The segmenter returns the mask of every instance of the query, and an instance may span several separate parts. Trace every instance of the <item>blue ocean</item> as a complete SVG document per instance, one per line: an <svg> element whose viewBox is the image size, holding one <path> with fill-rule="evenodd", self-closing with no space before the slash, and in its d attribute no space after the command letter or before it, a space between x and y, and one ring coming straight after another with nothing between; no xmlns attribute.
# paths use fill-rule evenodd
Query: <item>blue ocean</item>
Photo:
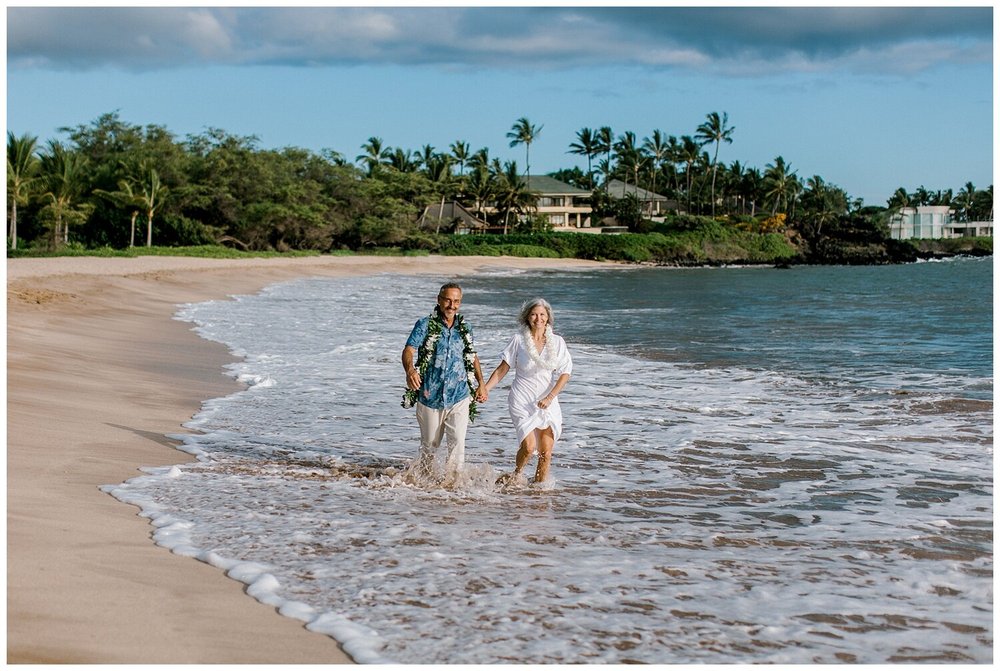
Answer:
<svg viewBox="0 0 1000 671"><path fill-rule="evenodd" d="M204 337L225 344L242 359L225 371L246 385L236 394L206 401L182 441L195 460L104 488L149 516L159 545L219 567L246 584L249 595L339 642L362 663L990 663L993 658L993 258L875 267L713 268L676 269L622 266L583 270L527 271L505 269L500 259L467 277L383 276L302 279L269 287L256 295L181 306L177 315ZM414 322L432 309L438 286L453 279L465 287L463 311L474 332L486 376L496 366L524 299L547 298L574 359L574 376L560 398L566 423L553 457L554 487L501 491L492 483L512 466L516 448L501 383L468 431L465 483L452 490L409 484L402 472L417 453L419 436L413 410L400 407L403 379L399 353Z"/></svg>

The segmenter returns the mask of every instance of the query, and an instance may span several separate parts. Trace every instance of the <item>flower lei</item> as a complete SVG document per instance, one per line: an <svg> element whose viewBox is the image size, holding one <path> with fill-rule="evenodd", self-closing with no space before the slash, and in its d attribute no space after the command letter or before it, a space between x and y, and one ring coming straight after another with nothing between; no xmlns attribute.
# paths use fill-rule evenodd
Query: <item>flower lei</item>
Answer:
<svg viewBox="0 0 1000 671"><path fill-rule="evenodd" d="M530 329L527 327L522 328L522 338L524 342L526 350L530 358L540 367L546 370L555 370L558 364L558 359L556 349L554 345L552 328L549 326L545 326L545 336L546 342L540 354L535 345Z"/></svg>
<svg viewBox="0 0 1000 671"><path fill-rule="evenodd" d="M463 361L467 374L467 382L470 391L469 420L474 420L477 414L477 404L475 400L476 388L475 366L476 354L471 333L462 315L458 313L455 318L455 323L464 344L463 351ZM416 367L423 381L425 378L442 332L444 322L439 308L435 307L434 311L428 316L428 330L424 340L418 349ZM413 407L418 399L418 390L405 389L402 399L401 406L405 408Z"/></svg>

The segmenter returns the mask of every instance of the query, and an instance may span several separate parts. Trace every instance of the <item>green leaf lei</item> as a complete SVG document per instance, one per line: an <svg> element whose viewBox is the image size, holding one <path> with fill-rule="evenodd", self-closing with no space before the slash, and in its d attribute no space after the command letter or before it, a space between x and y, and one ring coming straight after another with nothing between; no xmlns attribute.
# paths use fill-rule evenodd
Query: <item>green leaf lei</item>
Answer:
<svg viewBox="0 0 1000 671"><path fill-rule="evenodd" d="M467 382L470 393L469 418L472 422L476 417L478 412L477 404L475 400L476 388L475 366L476 354L471 333L462 315L457 313L455 322L464 344L463 351L463 361L467 374ZM444 326L443 317L439 308L435 307L434 311L428 316L428 330L424 340L418 349L416 367L422 380L424 380L433 357ZM402 399L401 406L405 408L413 407L417 401L419 390L405 389Z"/></svg>

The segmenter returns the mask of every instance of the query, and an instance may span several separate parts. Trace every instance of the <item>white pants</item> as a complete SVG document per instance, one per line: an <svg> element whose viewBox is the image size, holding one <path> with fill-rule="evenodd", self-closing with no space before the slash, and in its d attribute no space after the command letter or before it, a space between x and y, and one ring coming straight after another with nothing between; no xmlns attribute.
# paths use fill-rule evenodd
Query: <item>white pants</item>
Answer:
<svg viewBox="0 0 1000 671"><path fill-rule="evenodd" d="M421 473L425 475L452 481L458 476L464 463L465 438L469 422L469 408L471 397L466 398L450 407L439 410L430 408L420 403L416 403L416 415L421 434L421 441L418 467ZM437 456L443 437L446 441L447 456L442 469Z"/></svg>

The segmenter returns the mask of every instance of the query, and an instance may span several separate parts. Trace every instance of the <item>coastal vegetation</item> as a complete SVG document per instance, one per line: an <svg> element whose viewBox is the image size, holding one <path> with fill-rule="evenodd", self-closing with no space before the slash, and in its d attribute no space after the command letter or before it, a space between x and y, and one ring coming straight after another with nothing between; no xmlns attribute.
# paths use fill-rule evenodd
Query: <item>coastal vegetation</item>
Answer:
<svg viewBox="0 0 1000 671"><path fill-rule="evenodd" d="M953 254L992 254L992 238L901 242L889 238L888 218L905 206L947 204L961 221L992 219L993 188L980 189L968 182L959 192L897 189L883 206L868 206L817 174L803 180L780 154L762 169L718 160L721 145L734 143L735 130L725 113L712 113L691 135L671 136L657 129L641 140L632 130L616 134L608 127L580 129L566 153L587 158L587 172L577 167L555 171L549 176L589 192L594 221L612 222L622 235L556 232L536 208L537 195L528 189L531 145L539 140L543 126L520 117L506 135L511 147L524 145L525 168L491 156L488 147L474 150L460 139L441 151L427 144L416 150L389 146L379 137L370 137L353 161L335 150L315 152L299 148L263 149L256 138L212 129L179 140L163 126L129 124L112 112L88 124L62 129L67 141L7 133L8 255L176 253L224 255L267 253L379 253L555 256L681 265L747 263L886 263ZM456 201L488 225L488 234L452 235L450 221L421 215ZM652 218L637 195L613 198L605 186L613 179L666 197L675 205L668 214Z"/></svg>

